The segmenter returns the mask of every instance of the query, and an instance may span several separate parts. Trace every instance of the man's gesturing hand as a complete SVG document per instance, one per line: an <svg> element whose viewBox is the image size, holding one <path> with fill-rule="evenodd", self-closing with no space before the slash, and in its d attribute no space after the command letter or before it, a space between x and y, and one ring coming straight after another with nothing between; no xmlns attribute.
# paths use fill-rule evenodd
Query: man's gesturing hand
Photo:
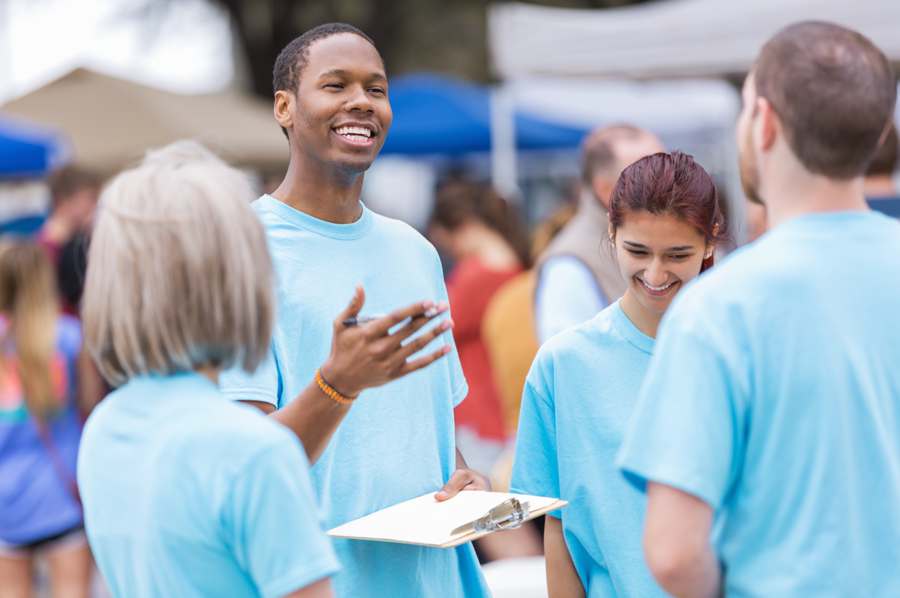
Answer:
<svg viewBox="0 0 900 598"><path fill-rule="evenodd" d="M433 352L413 360L410 358L452 327L452 320L445 320L414 338L414 334L448 309L448 304L429 301L418 302L371 322L355 326L345 326L344 321L358 316L365 302L365 295L362 287L357 287L349 306L334 320L332 346L329 358L320 368L323 378L340 393L349 397L357 396L364 389L379 386L425 367L450 352L450 345L444 345Z"/></svg>

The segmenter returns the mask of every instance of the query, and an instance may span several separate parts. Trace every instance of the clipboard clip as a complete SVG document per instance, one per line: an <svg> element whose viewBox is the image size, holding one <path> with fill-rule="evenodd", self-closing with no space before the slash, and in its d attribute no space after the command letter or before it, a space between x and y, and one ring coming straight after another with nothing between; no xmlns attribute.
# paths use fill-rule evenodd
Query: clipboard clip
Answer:
<svg viewBox="0 0 900 598"><path fill-rule="evenodd" d="M519 528L529 513L528 502L521 502L515 498L510 498L489 510L487 514L473 521L458 527L451 532L453 536L470 533L491 532L501 530Z"/></svg>

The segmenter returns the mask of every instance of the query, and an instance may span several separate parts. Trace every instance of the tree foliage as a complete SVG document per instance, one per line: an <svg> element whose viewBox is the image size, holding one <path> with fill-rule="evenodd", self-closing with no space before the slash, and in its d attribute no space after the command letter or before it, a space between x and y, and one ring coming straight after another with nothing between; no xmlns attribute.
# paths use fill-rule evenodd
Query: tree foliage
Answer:
<svg viewBox="0 0 900 598"><path fill-rule="evenodd" d="M419 71L435 71L481 81L490 79L486 40L486 15L488 3L483 0L211 0L228 12L245 56L252 92L264 97L271 97L271 69L278 52L295 37L307 29L324 22L339 21L348 22L362 29L375 40L391 74ZM585 8L599 8L634 4L645 0L559 0L540 3L549 5Z"/></svg>

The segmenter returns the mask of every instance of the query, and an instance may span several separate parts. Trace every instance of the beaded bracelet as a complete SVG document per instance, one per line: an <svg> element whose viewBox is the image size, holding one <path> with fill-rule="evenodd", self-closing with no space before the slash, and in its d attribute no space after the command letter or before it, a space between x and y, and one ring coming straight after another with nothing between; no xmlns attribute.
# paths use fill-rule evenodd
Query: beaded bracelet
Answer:
<svg viewBox="0 0 900 598"><path fill-rule="evenodd" d="M319 369L317 369L315 373L315 381L321 391L330 399L342 405L350 405L355 401L356 397L348 397L342 394L333 387L323 378Z"/></svg>

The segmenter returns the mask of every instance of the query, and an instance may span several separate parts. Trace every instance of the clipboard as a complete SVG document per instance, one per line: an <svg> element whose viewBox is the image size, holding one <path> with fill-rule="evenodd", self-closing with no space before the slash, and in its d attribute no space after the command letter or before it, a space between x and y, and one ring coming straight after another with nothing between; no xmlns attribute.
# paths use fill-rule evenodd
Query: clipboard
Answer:
<svg viewBox="0 0 900 598"><path fill-rule="evenodd" d="M438 502L431 493L399 503L336 527L326 532L330 537L409 544L440 548L451 548L495 532L518 527L524 522L566 506L568 501L548 497L481 491L464 491L446 501Z"/></svg>

